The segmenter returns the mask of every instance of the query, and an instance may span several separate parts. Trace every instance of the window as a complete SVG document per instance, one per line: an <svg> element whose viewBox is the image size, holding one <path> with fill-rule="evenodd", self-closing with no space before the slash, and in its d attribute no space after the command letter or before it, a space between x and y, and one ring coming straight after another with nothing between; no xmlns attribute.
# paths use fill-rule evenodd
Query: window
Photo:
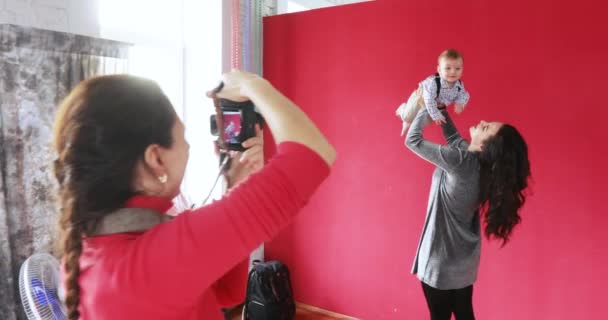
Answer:
<svg viewBox="0 0 608 320"><path fill-rule="evenodd" d="M198 204L204 199L211 187L217 172L217 158L214 154L212 140L209 131L209 116L214 110L210 99L205 97L205 92L217 84L222 72L222 41L224 32L222 26L223 1L177 0L100 0L98 13L101 37L132 43L129 61L129 73L151 79L157 82L171 101L187 128L186 135L191 146L190 157L182 190L186 197Z"/></svg>

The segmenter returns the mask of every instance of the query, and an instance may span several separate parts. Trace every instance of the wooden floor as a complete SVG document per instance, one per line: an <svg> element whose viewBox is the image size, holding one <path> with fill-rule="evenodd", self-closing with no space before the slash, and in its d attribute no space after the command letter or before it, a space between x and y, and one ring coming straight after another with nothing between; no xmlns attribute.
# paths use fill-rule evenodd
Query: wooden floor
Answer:
<svg viewBox="0 0 608 320"><path fill-rule="evenodd" d="M324 310L308 305L300 303L297 303L296 314L295 320L333 320L338 319L347 320L358 320L355 318ZM234 320L241 320L241 313L235 309L231 319Z"/></svg>
<svg viewBox="0 0 608 320"><path fill-rule="evenodd" d="M344 315L328 311L314 307L309 305L298 303L296 311L296 320L329 320L333 319L352 320L357 320L357 318L351 317Z"/></svg>

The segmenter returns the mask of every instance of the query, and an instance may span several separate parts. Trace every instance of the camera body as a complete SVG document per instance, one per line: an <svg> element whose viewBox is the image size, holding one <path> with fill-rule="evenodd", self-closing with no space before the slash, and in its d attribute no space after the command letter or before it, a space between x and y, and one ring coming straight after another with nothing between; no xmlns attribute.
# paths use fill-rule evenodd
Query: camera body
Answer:
<svg viewBox="0 0 608 320"><path fill-rule="evenodd" d="M242 144L245 140L256 136L255 125L259 124L263 129L264 121L261 115L255 111L255 105L250 101L237 102L225 99L219 99L219 104L221 113L223 128L223 132L219 132L218 127L217 115L210 116L210 128L211 134L223 140L223 144L227 150L244 151Z"/></svg>

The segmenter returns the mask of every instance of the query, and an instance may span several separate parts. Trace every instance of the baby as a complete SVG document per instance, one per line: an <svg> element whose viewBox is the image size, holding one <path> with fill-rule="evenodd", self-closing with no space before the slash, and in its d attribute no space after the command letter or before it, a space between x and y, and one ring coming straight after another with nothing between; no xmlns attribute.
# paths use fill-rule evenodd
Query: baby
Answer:
<svg viewBox="0 0 608 320"><path fill-rule="evenodd" d="M418 88L414 91L406 102L401 104L395 113L403 120L402 134L403 136L421 107L426 107L431 118L437 124L445 123L445 119L439 110L455 102L455 113L461 113L469 99L469 94L465 89L463 83L460 79L463 71L463 55L457 51L452 49L448 49L441 53L438 59L437 74L428 77L420 83Z"/></svg>

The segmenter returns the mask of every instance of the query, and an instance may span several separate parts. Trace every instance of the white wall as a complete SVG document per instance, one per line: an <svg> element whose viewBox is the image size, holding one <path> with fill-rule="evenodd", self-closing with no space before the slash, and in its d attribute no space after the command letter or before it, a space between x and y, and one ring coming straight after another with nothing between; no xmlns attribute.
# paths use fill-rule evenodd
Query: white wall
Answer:
<svg viewBox="0 0 608 320"><path fill-rule="evenodd" d="M277 4L277 14L289 13L308 10L341 5L343 5L361 2L369 1L371 0L276 0Z"/></svg>
<svg viewBox="0 0 608 320"><path fill-rule="evenodd" d="M99 37L100 31L97 9L99 0L0 0L0 23L6 23L64 32L74 33L96 37Z"/></svg>

